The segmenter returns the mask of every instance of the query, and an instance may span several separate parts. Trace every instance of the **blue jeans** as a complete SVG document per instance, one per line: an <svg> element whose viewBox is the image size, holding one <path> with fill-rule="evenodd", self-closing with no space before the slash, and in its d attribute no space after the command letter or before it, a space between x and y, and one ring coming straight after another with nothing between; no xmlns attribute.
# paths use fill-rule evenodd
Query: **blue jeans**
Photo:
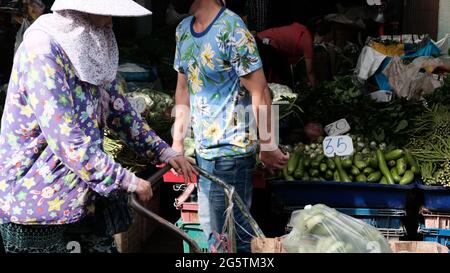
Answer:
<svg viewBox="0 0 450 273"><path fill-rule="evenodd" d="M197 156L197 162L198 166L210 174L235 187L235 191L241 198L248 209L250 209L252 198L253 189L252 178L252 172L256 163L254 157L240 158L222 158L212 161L203 159ZM212 232L214 231L221 234L225 220L226 203L224 189L218 185L201 176L199 180L198 191L199 217L200 223L210 243L213 241ZM250 244L253 237L254 233L249 223L235 205L233 210L234 214L236 236L237 252L242 253L247 253L251 252L251 248Z"/></svg>

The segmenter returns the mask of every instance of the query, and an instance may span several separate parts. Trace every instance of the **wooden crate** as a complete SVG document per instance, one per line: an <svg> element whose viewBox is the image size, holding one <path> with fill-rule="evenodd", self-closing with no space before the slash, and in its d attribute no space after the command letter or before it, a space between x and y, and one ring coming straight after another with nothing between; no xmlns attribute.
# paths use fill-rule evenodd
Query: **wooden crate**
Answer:
<svg viewBox="0 0 450 273"><path fill-rule="evenodd" d="M406 241L400 242L393 241L389 242L391 248L394 253L446 253L450 252L448 248L440 244L435 242L410 241Z"/></svg>

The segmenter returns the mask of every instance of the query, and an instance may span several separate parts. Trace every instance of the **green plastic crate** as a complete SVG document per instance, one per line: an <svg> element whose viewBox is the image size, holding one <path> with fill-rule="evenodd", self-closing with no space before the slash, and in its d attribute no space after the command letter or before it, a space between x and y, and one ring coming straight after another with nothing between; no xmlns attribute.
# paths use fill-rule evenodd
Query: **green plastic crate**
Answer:
<svg viewBox="0 0 450 273"><path fill-rule="evenodd" d="M209 248L208 247L208 243L205 235L199 223L184 223L181 218L176 224L179 228L189 235L198 245L202 251L202 252L207 253ZM185 242L183 242L183 247L184 253L190 253L190 249L188 244Z"/></svg>

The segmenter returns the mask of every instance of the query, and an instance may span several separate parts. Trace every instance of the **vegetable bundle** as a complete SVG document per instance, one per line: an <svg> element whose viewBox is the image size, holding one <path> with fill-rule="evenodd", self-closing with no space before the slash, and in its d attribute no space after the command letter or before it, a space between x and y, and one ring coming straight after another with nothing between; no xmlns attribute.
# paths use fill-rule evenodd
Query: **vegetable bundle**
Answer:
<svg viewBox="0 0 450 273"><path fill-rule="evenodd" d="M353 218L323 205L317 205L310 208L306 208L303 210L294 212L291 218L290 224L293 229L283 240L283 247L289 253L376 253L391 252L387 241L377 229L362 221Z"/></svg>

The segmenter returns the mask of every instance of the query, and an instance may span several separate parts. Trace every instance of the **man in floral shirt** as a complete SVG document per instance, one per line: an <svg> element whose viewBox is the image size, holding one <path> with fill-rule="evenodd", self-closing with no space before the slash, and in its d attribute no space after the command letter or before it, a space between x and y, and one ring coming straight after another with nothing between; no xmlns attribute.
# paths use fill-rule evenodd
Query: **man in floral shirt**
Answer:
<svg viewBox="0 0 450 273"><path fill-rule="evenodd" d="M241 18L226 8L221 1L211 0L195 0L191 7L191 16L182 21L176 31L177 48L174 67L178 73L178 83L176 93L177 117L175 128L173 148L179 152L183 151L183 140L187 117L186 113L190 112L195 141L197 160L200 167L234 186L237 192L249 208L252 197L252 171L255 165L255 156L258 145L258 140L254 117L256 112L257 122L266 123L270 129L271 120L262 118L258 111L271 104L270 95L262 69L262 65L254 38L247 29ZM225 200L223 189L202 177L199 182L199 218L206 235L214 242L213 233L221 233L224 224ZM287 162L288 158L277 147L272 131L269 136L261 140L262 145L260 159L270 169L282 168ZM251 231L252 232L248 222L236 208L234 212L236 223L238 252L250 252ZM241 84L249 91L241 90ZM259 130L260 136L264 135L264 131Z"/></svg>

